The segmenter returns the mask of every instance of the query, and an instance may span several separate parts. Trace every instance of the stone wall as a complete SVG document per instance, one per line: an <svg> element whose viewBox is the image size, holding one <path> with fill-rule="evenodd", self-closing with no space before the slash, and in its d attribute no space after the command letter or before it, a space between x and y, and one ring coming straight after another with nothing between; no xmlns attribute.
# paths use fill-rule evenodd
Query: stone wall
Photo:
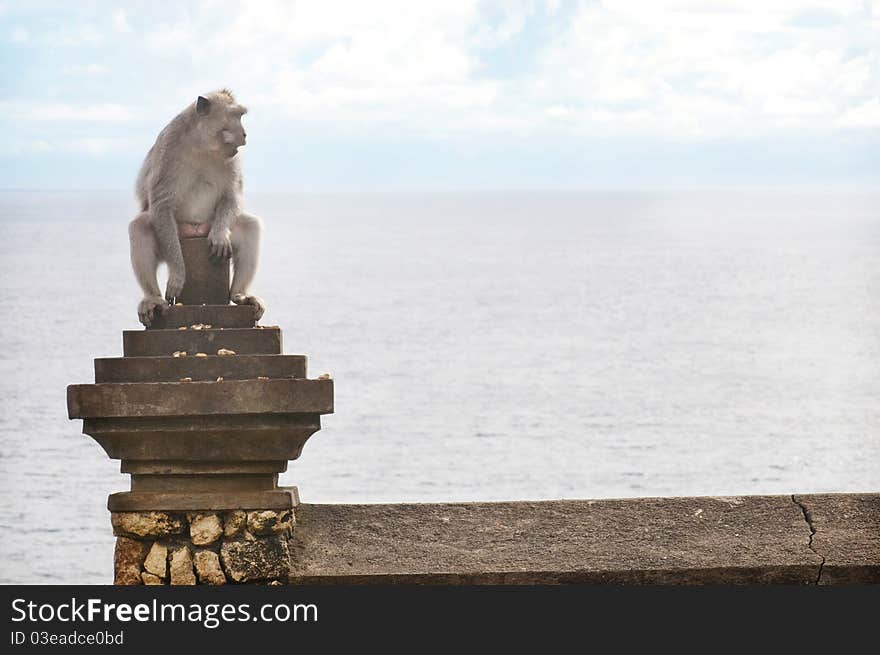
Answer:
<svg viewBox="0 0 880 655"><path fill-rule="evenodd" d="M880 584L880 494L818 494L813 495L659 498L498 502L343 505L297 504L297 527L292 539L290 584L719 584Z"/></svg>
<svg viewBox="0 0 880 655"><path fill-rule="evenodd" d="M294 524L292 510L234 510L219 512L112 512L113 533L117 536L114 563L114 582L118 585L170 585L277 584L286 583L290 569L290 545Z"/></svg>

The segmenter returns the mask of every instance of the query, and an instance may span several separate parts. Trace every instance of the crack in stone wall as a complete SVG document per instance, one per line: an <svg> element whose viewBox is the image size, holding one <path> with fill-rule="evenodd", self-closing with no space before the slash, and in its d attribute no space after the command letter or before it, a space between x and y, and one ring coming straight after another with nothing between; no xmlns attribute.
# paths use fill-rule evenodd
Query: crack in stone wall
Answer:
<svg viewBox="0 0 880 655"><path fill-rule="evenodd" d="M811 551L821 558L819 565L816 579L814 583L815 585L819 584L822 576L823 568L825 564L825 556L816 551L813 545L813 539L816 533L816 530L813 524L813 520L811 511L803 503L799 501L795 495L791 495L792 502L801 509L805 521L810 531L809 539L807 546Z"/></svg>

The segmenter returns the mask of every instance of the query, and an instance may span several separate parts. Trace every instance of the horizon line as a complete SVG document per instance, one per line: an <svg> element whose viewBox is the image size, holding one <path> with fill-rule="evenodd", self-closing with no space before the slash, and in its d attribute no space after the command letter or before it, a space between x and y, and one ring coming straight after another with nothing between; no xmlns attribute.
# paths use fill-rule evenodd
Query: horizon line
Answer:
<svg viewBox="0 0 880 655"><path fill-rule="evenodd" d="M250 188L247 193L286 193L306 195L363 195L453 193L566 193L593 192L666 192L713 191L789 191L818 192L837 191L880 192L880 181L873 183L837 181L824 184L806 183L759 185L750 184L712 185L627 185L544 187L410 187L355 188L351 187L327 188ZM0 192L7 193L40 192L67 193L131 193L132 197L137 197L133 189L117 187L0 187Z"/></svg>

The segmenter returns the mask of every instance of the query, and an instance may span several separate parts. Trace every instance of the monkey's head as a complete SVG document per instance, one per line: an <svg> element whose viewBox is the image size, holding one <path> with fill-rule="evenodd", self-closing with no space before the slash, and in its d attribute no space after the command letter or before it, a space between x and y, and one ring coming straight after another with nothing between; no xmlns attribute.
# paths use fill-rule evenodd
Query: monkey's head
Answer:
<svg viewBox="0 0 880 655"><path fill-rule="evenodd" d="M225 158L233 158L237 153L239 148L246 144L246 133L241 121L243 115L247 112L246 108L236 102L231 93L226 88L219 91L198 97L195 103L195 112L197 120L197 128L204 148Z"/></svg>

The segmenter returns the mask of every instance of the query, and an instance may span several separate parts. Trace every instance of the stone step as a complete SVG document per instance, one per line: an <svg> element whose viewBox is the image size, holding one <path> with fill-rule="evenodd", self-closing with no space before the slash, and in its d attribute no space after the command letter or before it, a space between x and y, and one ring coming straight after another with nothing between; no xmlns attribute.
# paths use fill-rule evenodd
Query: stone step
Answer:
<svg viewBox="0 0 880 655"><path fill-rule="evenodd" d="M302 355L247 355L194 357L192 353L185 357L141 357L101 358L94 361L96 383L144 382L178 382L183 378L189 377L194 381L215 381L219 376L226 380L239 380L266 377L274 379L306 378L306 357Z"/></svg>
<svg viewBox="0 0 880 655"><path fill-rule="evenodd" d="M246 463L264 467L260 472L266 472L267 460L274 462L272 472L283 472L286 461L298 458L305 443L321 427L319 414L274 414L249 414L158 417L86 418L83 424L83 432L93 437L111 458L122 460L122 472L137 473L218 473L217 466L225 467L228 472L248 473L243 468ZM231 469L230 461L236 462L239 468Z"/></svg>
<svg viewBox="0 0 880 655"><path fill-rule="evenodd" d="M254 307L250 305L176 305L168 308L164 314L158 314L153 320L149 329L176 329L182 326L190 326L194 324L208 324L215 328L251 328L255 326Z"/></svg>
<svg viewBox="0 0 880 655"><path fill-rule="evenodd" d="M267 327L265 328L235 328L227 329L217 328L196 330L192 329L140 330L123 332L123 351L125 357L171 356L175 351L185 351L191 356L199 352L214 356L220 348L233 350L237 355L258 354L282 354L282 339L280 327Z"/></svg>
<svg viewBox="0 0 880 655"><path fill-rule="evenodd" d="M274 380L247 380L139 383L116 383L73 385L68 386L68 409L70 418L111 417L175 417L271 413L290 414L325 414L333 412L333 380L278 379Z"/></svg>
<svg viewBox="0 0 880 655"><path fill-rule="evenodd" d="M282 487L273 490L259 491L227 491L176 493L170 492L122 492L111 494L108 499L108 509L113 512L144 511L160 507L165 511L180 511L199 510L203 511L240 509L244 510L289 509L296 506L300 501L295 487Z"/></svg>

